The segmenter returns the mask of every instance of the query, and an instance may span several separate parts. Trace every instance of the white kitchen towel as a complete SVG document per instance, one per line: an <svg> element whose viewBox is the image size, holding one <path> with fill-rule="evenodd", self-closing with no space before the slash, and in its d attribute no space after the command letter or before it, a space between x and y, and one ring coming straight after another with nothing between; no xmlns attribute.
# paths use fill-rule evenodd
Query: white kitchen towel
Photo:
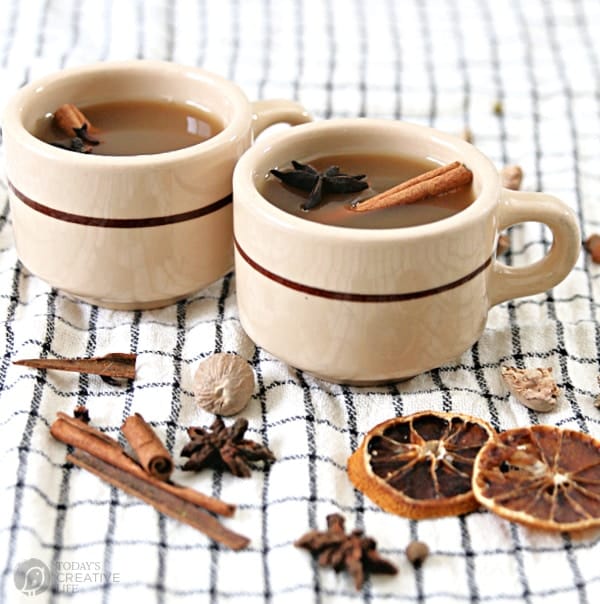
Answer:
<svg viewBox="0 0 600 604"><path fill-rule="evenodd" d="M0 569L0 602L181 602L303 604L309 602L554 604L600 602L599 534L548 534L529 530L483 511L446 519L412 521L384 512L353 488L346 475L346 460L369 429L386 418L425 409L456 411L483 417L499 430L541 422L599 435L598 382L600 270L583 251L570 277L551 291L494 307L481 340L453 362L403 383L370 389L328 384L287 366L253 344L239 325L233 273L176 305L144 313L111 311L71 299L28 273L16 258L5 181L0 181ZM592 0L402 0L3 0L0 9L0 108L18 87L48 72L96 61L149 58L199 65L236 81L251 99L283 97L298 99L317 119L362 116L404 119L458 134L469 128L477 146L499 166L515 163L524 167L523 189L544 191L562 198L577 214L584 238L600 228L600 5ZM59 409L70 413L77 404L87 405L94 424L116 438L124 417L138 411L154 426L176 459L175 479L239 505L236 515L225 523L252 539L249 548L236 553L214 544L199 532L155 512L152 508L65 463L66 447L50 438L49 427ZM244 479L208 470L195 474L181 472L181 453L188 425L208 425L213 418L193 404L192 375L199 361L216 351L233 351L253 364L258 386L245 414L249 421L248 436L272 448L278 461ZM324 528L327 513L342 512L349 530L359 526L378 541L380 552L400 567L397 577L373 576L356 592L350 577L321 567L293 542L308 529ZM138 378L127 387L110 386L96 376L29 369L11 364L17 358L89 356L127 350L138 354ZM552 367L562 392L557 410L544 416L525 409L507 394L499 373L504 365ZM527 223L511 229L507 263L523 266L541 257L550 245L547 228ZM51 582L41 594L29 597L14 573L26 563L37 572L49 571ZM432 552L420 571L412 569L403 552L411 539L425 540Z"/></svg>

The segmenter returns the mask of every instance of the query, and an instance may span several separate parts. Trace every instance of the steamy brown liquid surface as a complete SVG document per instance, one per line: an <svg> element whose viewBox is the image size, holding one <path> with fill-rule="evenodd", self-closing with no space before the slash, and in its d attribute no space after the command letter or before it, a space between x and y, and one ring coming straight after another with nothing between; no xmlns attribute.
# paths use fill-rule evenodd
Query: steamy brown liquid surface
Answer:
<svg viewBox="0 0 600 604"><path fill-rule="evenodd" d="M326 194L318 207L311 210L302 210L301 206L307 200L309 193L283 185L275 176L269 175L259 187L262 195L272 204L289 213L311 221L337 226L373 229L393 228L414 226L435 222L456 214L470 205L475 197L471 186L464 187L454 192L420 201L412 204L365 212L355 212L349 208L353 202L371 197L416 176L440 166L440 164L428 159L402 155L371 155L350 154L346 155L325 156L301 162L309 164L321 172L333 165L339 166L341 171L348 174L365 174L370 188L358 193L344 194ZM292 168L291 164L275 167L282 171Z"/></svg>

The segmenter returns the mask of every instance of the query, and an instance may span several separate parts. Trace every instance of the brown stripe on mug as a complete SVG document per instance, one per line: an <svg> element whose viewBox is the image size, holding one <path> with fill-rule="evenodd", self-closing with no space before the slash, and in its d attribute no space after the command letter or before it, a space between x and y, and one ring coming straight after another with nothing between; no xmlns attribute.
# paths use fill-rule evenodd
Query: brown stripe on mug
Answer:
<svg viewBox="0 0 600 604"><path fill-rule="evenodd" d="M111 228L138 228L159 226L183 222L198 218L219 210L233 202L231 194L209 205L185 212L163 216L140 218L105 218L81 215L55 209L40 203L29 198L20 191L9 181L9 187L16 197L31 209L61 221L88 226Z"/></svg>
<svg viewBox="0 0 600 604"><path fill-rule="evenodd" d="M266 277L282 285L304 293L329 299L357 302L393 302L404 301L422 298L444 292L465 284L487 268L491 263L493 256L489 257L484 263L468 274L456 280L440 286L412 292L392 294L366 294L339 292L305 285L275 274L260 265L248 256L234 237L235 247L241 256L252 268Z"/></svg>

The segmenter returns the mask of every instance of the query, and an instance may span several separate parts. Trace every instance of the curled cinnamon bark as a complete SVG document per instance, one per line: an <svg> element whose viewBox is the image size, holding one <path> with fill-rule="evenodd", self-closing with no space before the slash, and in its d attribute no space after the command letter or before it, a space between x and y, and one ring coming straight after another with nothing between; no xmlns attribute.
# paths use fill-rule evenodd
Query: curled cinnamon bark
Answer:
<svg viewBox="0 0 600 604"><path fill-rule="evenodd" d="M424 199L453 191L472 182L473 176L472 172L462 163L456 161L429 171L370 198L356 204L350 208L355 211L361 212L381 209L397 205L402 205L416 202Z"/></svg>
<svg viewBox="0 0 600 604"><path fill-rule="evenodd" d="M147 482L86 452L76 448L72 453L67 455L67 460L76 465L94 474L108 483L149 504L159 511L202 532L212 539L235 550L244 549L249 543L249 539L225 527L215 518L196 506L187 501L183 501L171 493L161 490L157 484Z"/></svg>
<svg viewBox="0 0 600 604"><path fill-rule="evenodd" d="M96 374L106 378L113 378L134 379L137 354L133 353L110 353L100 357L63 359L41 358L15 360L12 364L42 369L51 369L83 373Z"/></svg>
<svg viewBox="0 0 600 604"><path fill-rule="evenodd" d="M72 104L62 104L54 113L54 122L58 128L62 131L69 137L81 136L82 131L89 136L91 134L97 131L87 118L78 107Z"/></svg>
<svg viewBox="0 0 600 604"><path fill-rule="evenodd" d="M169 453L150 425L144 419L140 414L137 413L128 417L122 425L121 430L135 453L141 466L150 474L160 480L164 481L169 479L173 469L173 462Z"/></svg>
<svg viewBox="0 0 600 604"><path fill-rule="evenodd" d="M59 412L50 429L52 436L61 442L80 449L101 460L157 487L216 514L231 517L235 510L235 506L186 487L160 480L149 474L131 458L125 452L117 441L99 430L63 413Z"/></svg>

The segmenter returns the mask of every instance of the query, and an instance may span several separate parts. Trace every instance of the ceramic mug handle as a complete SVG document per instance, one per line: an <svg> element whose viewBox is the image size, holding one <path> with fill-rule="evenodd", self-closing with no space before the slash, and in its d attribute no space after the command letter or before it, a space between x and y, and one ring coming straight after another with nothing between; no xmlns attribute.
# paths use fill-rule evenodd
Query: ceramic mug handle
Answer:
<svg viewBox="0 0 600 604"><path fill-rule="evenodd" d="M312 118L303 106L296 102L284 99L273 99L256 101L251 104L253 116L252 119L252 129L254 137L261 133L265 128L277 123L287 123L291 125L298 125L312 121Z"/></svg>
<svg viewBox="0 0 600 604"><path fill-rule="evenodd" d="M538 261L523 267L511 267L494 259L488 289L490 306L512 299L543 292L553 287L562 281L572 269L580 252L581 236L575 215L565 204L555 197L542 193L514 191L502 188L498 214L498 231L521 222L541 222L551 229L553 236L553 242L547 255Z"/></svg>

